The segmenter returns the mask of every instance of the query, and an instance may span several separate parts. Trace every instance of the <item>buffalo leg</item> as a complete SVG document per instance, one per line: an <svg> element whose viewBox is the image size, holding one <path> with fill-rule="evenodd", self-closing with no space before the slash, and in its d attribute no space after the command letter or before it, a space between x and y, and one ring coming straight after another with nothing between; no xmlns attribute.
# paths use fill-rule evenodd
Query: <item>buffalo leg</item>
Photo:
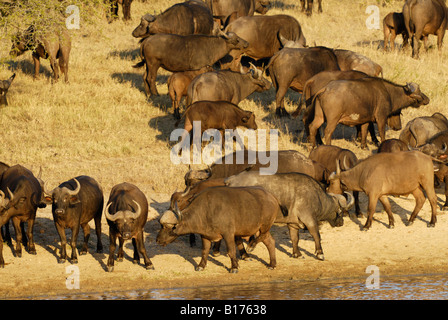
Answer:
<svg viewBox="0 0 448 320"><path fill-rule="evenodd" d="M322 5L322 0L318 0L318 12L321 13L323 12Z"/></svg>
<svg viewBox="0 0 448 320"><path fill-rule="evenodd" d="M148 270L153 270L154 268L153 264L152 263L147 254L146 250L144 246L143 232L139 232L136 239L133 238L133 242L135 242L134 247L134 252L137 249L140 254L143 258L144 259L145 267Z"/></svg>
<svg viewBox="0 0 448 320"><path fill-rule="evenodd" d="M306 224L306 226L309 232L313 238L315 243L315 254L316 258L323 261L324 260L324 256L321 244L321 238L317 221L313 221L310 225L310 223Z"/></svg>
<svg viewBox="0 0 448 320"><path fill-rule="evenodd" d="M72 251L72 252L70 260L71 263L74 264L78 263L77 250L77 240L80 228L80 226L81 225L77 224L73 227L72 232L72 236L70 240L70 244ZM86 237L87 236L84 236L84 240ZM84 248L81 250L82 251Z"/></svg>
<svg viewBox="0 0 448 320"><path fill-rule="evenodd" d="M448 173L447 176L446 174L444 178L445 188L445 199L446 197L445 203L442 208L442 211L448 211Z"/></svg>
<svg viewBox="0 0 448 320"><path fill-rule="evenodd" d="M66 250L67 241L66 237L65 230L63 227L58 224L56 224L56 228L60 238L61 244L60 254L60 258L58 259L58 263L64 263L66 260L67 255Z"/></svg>
<svg viewBox="0 0 448 320"><path fill-rule="evenodd" d="M101 213L100 213L96 215L94 219L95 225L95 229L97 237L97 248L96 252L98 253L102 253L103 252L103 248L101 236Z"/></svg>
<svg viewBox="0 0 448 320"><path fill-rule="evenodd" d="M117 255L117 261L119 262L123 261L124 255L123 244L124 246L124 239L122 237L118 237L119 243L119 247Z"/></svg>
<svg viewBox="0 0 448 320"><path fill-rule="evenodd" d="M3 238L1 232L0 233L0 268L4 268L4 264L3 251ZM0 224L1 227L4 224Z"/></svg>
<svg viewBox="0 0 448 320"><path fill-rule="evenodd" d="M369 196L368 194L368 205L367 220L364 226L363 225L363 230L368 230L371 226L373 218L374 213L376 208L377 200L378 202L378 197L370 194Z"/></svg>
<svg viewBox="0 0 448 320"><path fill-rule="evenodd" d="M40 63L40 59L38 54L33 53L32 55L34 64L34 80L37 80L39 77Z"/></svg>
<svg viewBox="0 0 448 320"><path fill-rule="evenodd" d="M423 206L426 199L422 189L421 190L420 187L418 188L412 192L413 197L414 196L416 203L415 207L410 217L408 222L408 226L412 225L417 215Z"/></svg>
<svg viewBox="0 0 448 320"><path fill-rule="evenodd" d="M87 222L86 224L81 225L84 235L84 242L82 247L79 253L80 255L84 255L87 254L88 250L88 243L90 236L90 227Z"/></svg>
<svg viewBox="0 0 448 320"><path fill-rule="evenodd" d="M323 110L319 107L320 108L315 108L315 112L313 121L312 122L309 127L309 136L312 147L316 147L316 135L318 130L322 125L324 123L324 119L322 111ZM316 103L317 105L317 100Z"/></svg>
<svg viewBox="0 0 448 320"><path fill-rule="evenodd" d="M268 250L270 259L270 264L269 262L268 268L272 270L276 267L276 262L275 245L275 241L270 232L267 232L265 238L264 236L263 242L266 246Z"/></svg>
<svg viewBox="0 0 448 320"><path fill-rule="evenodd" d="M284 97L286 94L289 86L287 86L279 85L276 95L276 115L281 117L283 116L287 116L288 114L284 107Z"/></svg>
<svg viewBox="0 0 448 320"><path fill-rule="evenodd" d="M107 262L107 266L108 272L112 272L114 268L115 253L116 245L116 235L114 231L109 228L109 257Z"/></svg>
<svg viewBox="0 0 448 320"><path fill-rule="evenodd" d="M353 191L353 196L355 200L355 212L357 216L358 217L362 217L363 215L360 209L359 200L359 191Z"/></svg>
<svg viewBox="0 0 448 320"><path fill-rule="evenodd" d="M385 210L388 215L389 221L389 228L394 228L394 218L391 210L391 206L389 200L387 196L383 196L379 198L379 200L383 206Z"/></svg>
<svg viewBox="0 0 448 320"><path fill-rule="evenodd" d="M203 237L202 238L202 255L201 260L199 264L195 269L197 271L202 271L205 269L209 252L211 245L211 241Z"/></svg>
<svg viewBox="0 0 448 320"><path fill-rule="evenodd" d="M18 257L22 257L22 245L21 247L22 241L22 236L23 236L21 227L20 226L20 221L17 217L13 217L12 219L16 236L16 240L15 255Z"/></svg>
<svg viewBox="0 0 448 320"><path fill-rule="evenodd" d="M231 264L231 268L229 272L232 273L237 273L238 271L238 264L236 256L236 252L235 237L232 235L224 235L223 237L226 244L227 249L229 258L230 258ZM248 248L247 252L250 252L249 248Z"/></svg>
<svg viewBox="0 0 448 320"><path fill-rule="evenodd" d="M297 258L302 256L298 246L299 240L299 229L296 227L292 225L288 225L288 229L290 236L292 244L293 251L292 256L293 258Z"/></svg>
<svg viewBox="0 0 448 320"><path fill-rule="evenodd" d="M34 218L27 220L27 225L26 236L28 239L28 241L26 245L27 248L29 253L35 255L37 254L34 242L33 234L34 222L35 222ZM21 226L22 230L24 230L24 224L22 221Z"/></svg>

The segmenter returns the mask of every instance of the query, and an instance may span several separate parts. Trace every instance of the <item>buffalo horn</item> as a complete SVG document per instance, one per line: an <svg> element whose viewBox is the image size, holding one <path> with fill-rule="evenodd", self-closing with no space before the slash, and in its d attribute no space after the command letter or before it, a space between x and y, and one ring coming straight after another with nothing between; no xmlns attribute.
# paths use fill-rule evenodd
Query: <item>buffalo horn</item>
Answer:
<svg viewBox="0 0 448 320"><path fill-rule="evenodd" d="M447 151L448 147L446 143L444 141L443 146L443 147L441 151L443 153L445 153Z"/></svg>
<svg viewBox="0 0 448 320"><path fill-rule="evenodd" d="M149 14L144 14L146 15L142 16L142 19L148 21L148 22L152 22L156 20L156 18L152 15L148 13Z"/></svg>
<svg viewBox="0 0 448 320"><path fill-rule="evenodd" d="M117 213L116 213L112 215L108 212L109 208L112 204L112 202L110 202L106 207L104 212L105 214L106 219L112 221L114 221L118 219L120 215Z"/></svg>
<svg viewBox="0 0 448 320"><path fill-rule="evenodd" d="M8 186L7 189L7 190L9 194L10 198L10 202L13 201L14 197L14 195L9 188Z"/></svg>
<svg viewBox="0 0 448 320"><path fill-rule="evenodd" d="M179 209L177 202L179 201L176 201L175 204L175 212L174 212L176 215L178 219L179 220L180 220L182 215L180 210Z"/></svg>
<svg viewBox="0 0 448 320"><path fill-rule="evenodd" d="M137 201L133 200L133 201L136 205L137 206L137 210L135 212L127 211L125 212L128 212L130 217L134 219L136 219L140 216L141 212L141 207Z"/></svg>
<svg viewBox="0 0 448 320"><path fill-rule="evenodd" d="M339 160L336 160L336 174L339 178L339 176L341 172L340 163L339 165Z"/></svg>
<svg viewBox="0 0 448 320"><path fill-rule="evenodd" d="M79 193L81 186L79 182L76 178L72 179L76 182L77 186L78 187L74 190L71 190L67 188L65 189L67 189L67 193L72 196L77 195Z"/></svg>
<svg viewBox="0 0 448 320"><path fill-rule="evenodd" d="M348 192L344 192L347 196L348 202L347 200L348 204L347 203L345 207L344 208L345 210L349 210L354 204L354 200L355 200L353 196Z"/></svg>
<svg viewBox="0 0 448 320"><path fill-rule="evenodd" d="M3 191L1 189L0 192L0 205L4 204L3 203L3 199L5 198L5 195Z"/></svg>

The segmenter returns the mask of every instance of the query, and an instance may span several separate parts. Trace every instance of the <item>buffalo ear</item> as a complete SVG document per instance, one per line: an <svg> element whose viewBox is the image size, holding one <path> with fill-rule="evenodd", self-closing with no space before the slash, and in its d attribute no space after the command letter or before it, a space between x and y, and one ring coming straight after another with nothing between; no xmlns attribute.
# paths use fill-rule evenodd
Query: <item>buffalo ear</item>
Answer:
<svg viewBox="0 0 448 320"><path fill-rule="evenodd" d="M79 198L75 195L73 197L72 195L69 199L70 204L74 205L75 204L80 203L80 202Z"/></svg>
<svg viewBox="0 0 448 320"><path fill-rule="evenodd" d="M243 119L241 119L243 123L247 123L249 119L249 117L245 116L243 117L241 118Z"/></svg>
<svg viewBox="0 0 448 320"><path fill-rule="evenodd" d="M45 196L43 200L43 203L47 204L51 204L53 203L53 199L52 196Z"/></svg>

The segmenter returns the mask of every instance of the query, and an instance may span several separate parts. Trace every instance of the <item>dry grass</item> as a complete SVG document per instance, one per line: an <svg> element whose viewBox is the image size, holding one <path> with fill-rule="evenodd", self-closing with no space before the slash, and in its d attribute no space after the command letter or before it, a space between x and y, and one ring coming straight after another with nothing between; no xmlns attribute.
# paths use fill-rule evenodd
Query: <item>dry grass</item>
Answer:
<svg viewBox="0 0 448 320"><path fill-rule="evenodd" d="M167 95L166 80L170 73L160 69L158 76L159 97L147 99L144 93L142 79L143 70L133 69L132 65L139 60L138 40L131 36L131 32L139 22L140 16L147 12L159 12L174 4L176 0L142 2L134 1L132 9L133 22L126 24L120 20L108 25L105 19L92 26L81 25L81 30L71 30L73 42L69 68L70 85L62 82L52 84L50 67L48 61L42 61L40 80L33 81L32 75L33 69L31 54L27 53L4 66L0 70L0 79L6 79L13 72L18 73L8 95L10 106L0 109L1 144L0 149L0 160L10 164L20 163L37 171L40 165L43 169L43 177L49 188L76 175L87 174L97 179L107 191L115 184L125 181L136 183L150 198L155 194L168 194L183 187L183 176L187 169L186 165L172 165L169 155L170 148L169 135L174 128L170 99ZM436 51L434 38L430 38L431 47L428 53L422 52L420 61L412 59L409 52L384 53L380 47L383 39L382 30L368 30L365 25L366 16L365 9L373 1L361 0L324 1L324 14L315 14L310 19L300 12L298 1L293 0L273 1L274 7L268 14L290 14L300 21L308 43L354 50L369 57L384 67L384 77L401 84L412 81L420 84L421 90L430 97L432 103L419 109L406 110L403 114L403 124L417 116L429 115L436 111L447 113L446 104L448 90L446 61L447 51L445 46L441 55ZM302 131L302 124L295 119L277 119L273 116L275 91L271 90L264 93L256 93L240 103L241 108L255 112L259 128L279 128L279 149L293 149L308 154L306 146L298 141L297 137ZM362 151L349 139L354 133L353 128L339 127L333 144L351 149L361 158L369 155L374 148L370 147L371 151ZM387 7L380 7L382 19L388 12L401 10L402 1L393 1ZM295 110L299 95L291 92L287 95L286 106L288 111ZM2 43L0 54L4 57L9 50L10 43ZM398 132L388 131L387 138L398 136Z"/></svg>

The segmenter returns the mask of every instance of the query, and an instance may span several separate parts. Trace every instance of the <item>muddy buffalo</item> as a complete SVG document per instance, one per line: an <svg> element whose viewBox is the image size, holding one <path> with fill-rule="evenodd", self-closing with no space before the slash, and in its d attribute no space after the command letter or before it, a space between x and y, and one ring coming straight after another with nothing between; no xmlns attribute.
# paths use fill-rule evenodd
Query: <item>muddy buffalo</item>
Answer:
<svg viewBox="0 0 448 320"><path fill-rule="evenodd" d="M212 241L218 241L224 239L231 262L230 273L238 273L238 263L236 258L235 237L240 237L257 235L248 248L249 253L258 242L263 242L268 249L270 258L268 268L273 270L276 266L275 247L275 241L270 233L270 229L276 217L284 214L277 199L271 194L262 188L256 187L237 188L221 187L213 187L205 190L199 194L193 200L184 210L167 211L160 219L162 227L157 236L157 244L166 245L172 242L179 236L192 233L201 235L203 244L202 253L202 259L196 268L197 272L205 269Z"/></svg>

